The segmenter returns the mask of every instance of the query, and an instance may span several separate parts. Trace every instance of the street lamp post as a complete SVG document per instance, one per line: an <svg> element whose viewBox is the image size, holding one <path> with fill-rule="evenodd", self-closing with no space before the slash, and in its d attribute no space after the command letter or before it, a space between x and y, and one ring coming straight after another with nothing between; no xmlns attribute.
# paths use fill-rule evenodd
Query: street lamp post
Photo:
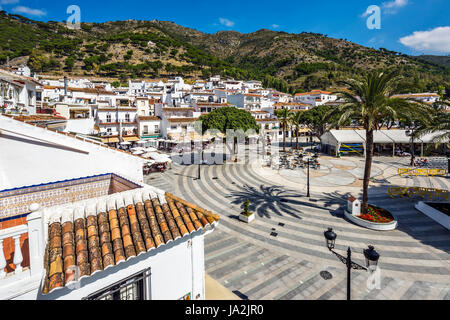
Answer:
<svg viewBox="0 0 450 320"><path fill-rule="evenodd" d="M348 246L347 253L347 258L341 255L333 250L335 246L335 242L337 235L333 232L332 228L327 228L329 229L323 233L325 237L327 246L330 251L338 257L340 261L347 265L347 300L351 300L351 269L361 270L365 270L376 269L378 262L380 256L375 250L373 246L368 246L368 249L364 249L363 252L366 262L366 268L356 263L351 260L351 250Z"/></svg>
<svg viewBox="0 0 450 320"><path fill-rule="evenodd" d="M201 166L203 162L204 154L203 147L203 143L202 141L202 146L199 150L199 157L198 174L198 180L202 179L201 178Z"/></svg>
<svg viewBox="0 0 450 320"><path fill-rule="evenodd" d="M406 135L411 137L411 166L414 167L415 150L414 145L414 131L415 127L416 126L412 125L410 126L410 130L406 130Z"/></svg>
<svg viewBox="0 0 450 320"><path fill-rule="evenodd" d="M310 158L308 158L307 165L307 197L310 198Z"/></svg>

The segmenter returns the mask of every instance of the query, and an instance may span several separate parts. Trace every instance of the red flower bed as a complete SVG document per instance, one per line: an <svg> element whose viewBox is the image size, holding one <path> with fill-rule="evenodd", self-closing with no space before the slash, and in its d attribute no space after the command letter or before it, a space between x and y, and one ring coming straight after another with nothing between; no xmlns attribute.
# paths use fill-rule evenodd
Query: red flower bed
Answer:
<svg viewBox="0 0 450 320"><path fill-rule="evenodd" d="M393 221L394 221L394 219L392 215L386 210L372 205L369 205L368 212L365 214L360 215L359 218L360 218L367 221L378 223L389 223Z"/></svg>

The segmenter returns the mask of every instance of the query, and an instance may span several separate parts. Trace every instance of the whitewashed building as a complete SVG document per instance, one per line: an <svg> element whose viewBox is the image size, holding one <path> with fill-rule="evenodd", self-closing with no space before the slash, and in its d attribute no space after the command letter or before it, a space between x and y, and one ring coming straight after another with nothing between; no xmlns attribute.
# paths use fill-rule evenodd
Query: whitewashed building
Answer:
<svg viewBox="0 0 450 320"><path fill-rule="evenodd" d="M31 114L36 114L36 88L41 85L37 80L10 72L2 69L0 69L0 113L13 113L18 114L22 113Z"/></svg>
<svg viewBox="0 0 450 320"><path fill-rule="evenodd" d="M319 90L313 90L313 91L305 93L299 93L295 94L294 99L295 102L299 102L312 105L313 106L317 106L322 105L328 102L334 101L338 99L337 95L333 95L331 92Z"/></svg>
<svg viewBox="0 0 450 320"><path fill-rule="evenodd" d="M0 115L0 145L6 156L0 158L0 222L8 220L8 224L0 224L0 285L0 299L61 300L150 300L205 299L204 235L214 229L218 222L219 216L156 188L143 184L142 167L143 159L121 151L69 135L31 125ZM24 168L33 168L27 175Z"/></svg>
<svg viewBox="0 0 450 320"><path fill-rule="evenodd" d="M411 93L407 94L404 94L394 95L393 98L400 98L410 100L418 100L424 103L432 104L440 100L440 95L436 93Z"/></svg>

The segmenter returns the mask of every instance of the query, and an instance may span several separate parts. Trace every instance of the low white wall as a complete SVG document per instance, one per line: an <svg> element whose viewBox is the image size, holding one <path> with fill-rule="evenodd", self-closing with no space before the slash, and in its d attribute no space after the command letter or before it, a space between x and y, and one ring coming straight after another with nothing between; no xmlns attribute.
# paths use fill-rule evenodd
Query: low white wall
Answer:
<svg viewBox="0 0 450 320"><path fill-rule="evenodd" d="M73 119L67 120L67 124L65 130L63 131L68 132L73 132L82 134L89 135L94 133L94 126L95 122L93 118L91 119Z"/></svg>
<svg viewBox="0 0 450 320"><path fill-rule="evenodd" d="M347 219L356 224L362 227L373 230L378 231L391 231L396 229L398 224L399 223L395 220L390 223L376 223L368 221L358 218L354 216L346 210L344 210L344 214Z"/></svg>
<svg viewBox="0 0 450 320"><path fill-rule="evenodd" d="M138 183L143 183L143 173L142 169L143 159L121 152L110 149L44 129L16 121L0 115L0 190L77 178L107 173L115 173Z"/></svg>
<svg viewBox="0 0 450 320"><path fill-rule="evenodd" d="M424 202L420 201L415 206L415 208L429 217L443 226L448 230L450 230L450 217L436 209L428 205Z"/></svg>

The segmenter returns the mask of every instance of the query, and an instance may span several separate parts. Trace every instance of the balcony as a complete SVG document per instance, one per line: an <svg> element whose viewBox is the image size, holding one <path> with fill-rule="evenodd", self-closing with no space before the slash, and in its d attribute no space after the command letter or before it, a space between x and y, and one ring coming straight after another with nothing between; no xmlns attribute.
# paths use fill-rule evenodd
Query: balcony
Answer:
<svg viewBox="0 0 450 320"><path fill-rule="evenodd" d="M162 132L159 130L156 130L152 131L143 131L141 135L144 136L149 136L158 135Z"/></svg>
<svg viewBox="0 0 450 320"><path fill-rule="evenodd" d="M36 204L30 206L31 213L26 217L26 223L3 229L0 230L0 299L11 299L27 290L39 288L39 286L43 270L43 256L45 244L44 243L43 233L42 212L39 212L40 206ZM5 258L5 252L9 255ZM6 221L5 224L10 221Z"/></svg>
<svg viewBox="0 0 450 320"><path fill-rule="evenodd" d="M110 120L98 120L98 124L101 125L105 126L114 125L119 125L119 122L113 122L112 119Z"/></svg>

